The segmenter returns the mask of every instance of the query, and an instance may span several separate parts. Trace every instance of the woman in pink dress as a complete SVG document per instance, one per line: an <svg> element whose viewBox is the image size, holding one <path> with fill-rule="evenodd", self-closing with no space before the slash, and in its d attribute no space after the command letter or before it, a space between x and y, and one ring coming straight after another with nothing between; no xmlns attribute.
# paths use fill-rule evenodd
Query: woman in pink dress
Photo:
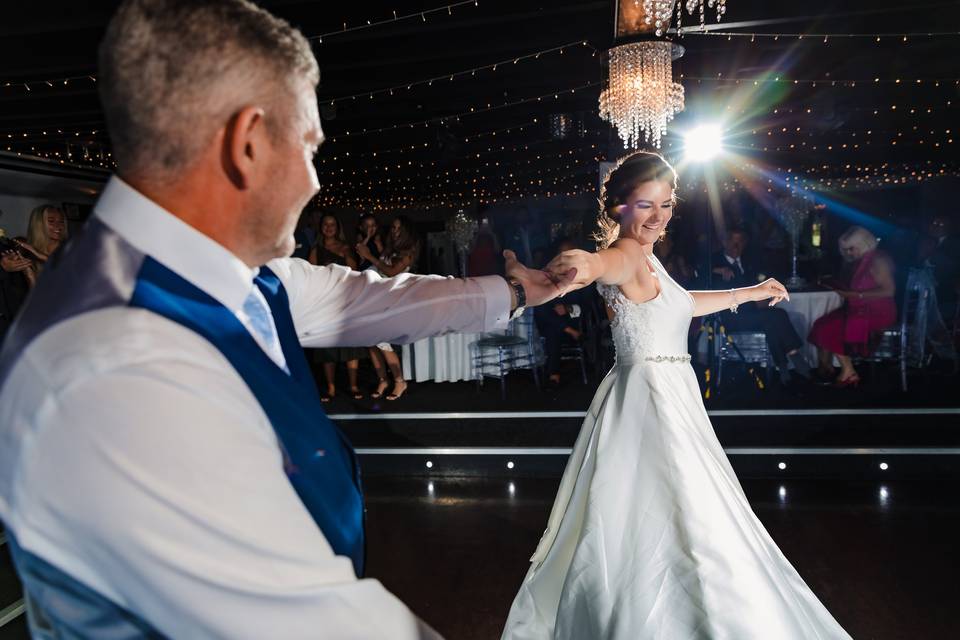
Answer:
<svg viewBox="0 0 960 640"><path fill-rule="evenodd" d="M840 252L849 267L845 271L851 275L845 287L836 292L847 301L844 306L821 317L813 324L808 340L817 347L820 375L828 379L834 376L832 361L835 355L841 365L841 370L834 383L838 387L855 386L861 381L851 359L851 354L866 354L871 334L895 324L897 317L895 300L894 264L888 255L877 249L878 239L864 227L853 226L839 238Z"/></svg>

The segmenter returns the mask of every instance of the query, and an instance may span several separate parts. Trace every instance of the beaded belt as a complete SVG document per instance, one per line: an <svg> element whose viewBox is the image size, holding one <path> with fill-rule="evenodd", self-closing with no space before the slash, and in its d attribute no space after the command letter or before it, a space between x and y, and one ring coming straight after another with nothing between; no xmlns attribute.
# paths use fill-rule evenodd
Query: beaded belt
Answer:
<svg viewBox="0 0 960 640"><path fill-rule="evenodd" d="M689 362L692 357L688 354L674 356L668 355L647 356L644 360L651 362Z"/></svg>
<svg viewBox="0 0 960 640"><path fill-rule="evenodd" d="M676 355L664 355L642 356L638 354L622 355L618 354L616 360L618 364L630 365L637 364L641 362L650 362L661 363L668 362L672 363L681 362L690 362L692 357L688 354Z"/></svg>

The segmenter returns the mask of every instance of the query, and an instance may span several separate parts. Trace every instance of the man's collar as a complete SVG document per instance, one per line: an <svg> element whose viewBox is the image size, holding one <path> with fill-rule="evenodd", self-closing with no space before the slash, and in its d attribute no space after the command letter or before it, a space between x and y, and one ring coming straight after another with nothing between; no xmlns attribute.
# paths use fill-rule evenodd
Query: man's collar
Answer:
<svg viewBox="0 0 960 640"><path fill-rule="evenodd" d="M117 176L111 176L94 209L94 215L140 251L152 257L214 298L230 310L236 312L252 289L258 269L252 269L224 247L146 197Z"/></svg>

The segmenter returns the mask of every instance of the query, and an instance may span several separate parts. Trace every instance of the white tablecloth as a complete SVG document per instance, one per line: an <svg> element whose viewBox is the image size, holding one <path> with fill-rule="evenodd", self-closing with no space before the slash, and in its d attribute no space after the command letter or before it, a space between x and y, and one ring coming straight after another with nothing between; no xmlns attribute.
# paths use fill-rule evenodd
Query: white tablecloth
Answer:
<svg viewBox="0 0 960 640"><path fill-rule="evenodd" d="M484 335L477 333L451 333L442 336L427 338L402 347L402 363L404 378L418 382L433 380L439 382L451 382L476 379L473 371L470 345Z"/></svg>
<svg viewBox="0 0 960 640"><path fill-rule="evenodd" d="M407 345L403 345L401 356L404 379L420 382L431 380L438 382L453 382L465 380L476 380L472 365L473 352L469 346L487 334L477 333L451 333L445 335L423 339ZM532 309L528 308L522 321L512 321L512 332L516 335L525 337L532 328ZM505 330L490 333L507 333Z"/></svg>
<svg viewBox="0 0 960 640"><path fill-rule="evenodd" d="M816 319L842 306L843 300L835 291L816 291L814 292L791 292L789 301L782 302L777 306L786 311L793 325L801 339L805 344L805 354L812 367L817 365L816 348L807 342L808 333Z"/></svg>

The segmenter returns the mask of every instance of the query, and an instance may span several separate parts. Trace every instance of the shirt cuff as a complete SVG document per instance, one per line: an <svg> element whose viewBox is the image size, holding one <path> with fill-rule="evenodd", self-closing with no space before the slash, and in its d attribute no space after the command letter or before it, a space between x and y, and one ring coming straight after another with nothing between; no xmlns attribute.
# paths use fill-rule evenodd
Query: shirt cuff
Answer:
<svg viewBox="0 0 960 640"><path fill-rule="evenodd" d="M484 327L486 331L501 329L505 329L508 325L510 313L511 295L510 286L505 279L499 276L485 276L472 278L481 289L486 299L484 315Z"/></svg>

